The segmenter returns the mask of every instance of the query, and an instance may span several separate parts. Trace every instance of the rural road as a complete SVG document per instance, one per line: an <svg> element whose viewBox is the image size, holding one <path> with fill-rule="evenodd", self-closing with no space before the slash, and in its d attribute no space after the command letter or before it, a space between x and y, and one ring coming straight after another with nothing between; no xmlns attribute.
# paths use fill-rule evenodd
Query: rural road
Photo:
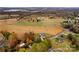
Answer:
<svg viewBox="0 0 79 59"><path fill-rule="evenodd" d="M66 32L68 32L73 33L67 29L64 29L63 31L51 37L50 39L56 38L61 35L65 33Z"/></svg>

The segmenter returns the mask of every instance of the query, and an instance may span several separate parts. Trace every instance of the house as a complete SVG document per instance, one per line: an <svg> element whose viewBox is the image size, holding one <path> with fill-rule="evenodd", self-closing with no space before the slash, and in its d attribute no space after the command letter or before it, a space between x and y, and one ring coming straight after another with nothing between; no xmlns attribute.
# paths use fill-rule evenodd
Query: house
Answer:
<svg viewBox="0 0 79 59"><path fill-rule="evenodd" d="M45 37L46 38L44 33L40 33L40 35L39 33L41 41L44 41Z"/></svg>

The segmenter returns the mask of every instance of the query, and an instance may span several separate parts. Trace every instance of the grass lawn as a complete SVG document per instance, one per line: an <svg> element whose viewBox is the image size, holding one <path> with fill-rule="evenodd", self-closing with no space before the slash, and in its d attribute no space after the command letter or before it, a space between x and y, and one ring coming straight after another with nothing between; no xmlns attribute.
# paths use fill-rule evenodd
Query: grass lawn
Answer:
<svg viewBox="0 0 79 59"><path fill-rule="evenodd" d="M8 19L9 18L8 15L0 15L0 20Z"/></svg>
<svg viewBox="0 0 79 59"><path fill-rule="evenodd" d="M14 25L26 26L54 26L58 24L55 20L43 20L45 21L37 22L26 22L28 21L24 22L18 22Z"/></svg>
<svg viewBox="0 0 79 59"><path fill-rule="evenodd" d="M42 22L17 22L16 25L25 26L42 26Z"/></svg>

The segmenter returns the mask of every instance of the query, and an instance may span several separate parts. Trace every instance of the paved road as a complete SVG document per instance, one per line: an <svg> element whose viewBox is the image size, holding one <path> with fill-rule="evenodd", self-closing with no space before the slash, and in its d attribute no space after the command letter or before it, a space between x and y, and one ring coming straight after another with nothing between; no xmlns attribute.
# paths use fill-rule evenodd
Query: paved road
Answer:
<svg viewBox="0 0 79 59"><path fill-rule="evenodd" d="M75 34L67 29L66 29L64 30L63 31L59 33L54 36L53 36L49 39L52 40L54 38L56 38L61 35L65 33L65 32L69 32L73 34ZM53 52L55 50L51 48L47 51L49 52ZM59 49L59 51L64 51L61 49Z"/></svg>
<svg viewBox="0 0 79 59"><path fill-rule="evenodd" d="M69 32L73 34L75 34L67 29L66 29L61 32L51 37L50 39L55 38L56 38L61 35L65 33L65 32Z"/></svg>

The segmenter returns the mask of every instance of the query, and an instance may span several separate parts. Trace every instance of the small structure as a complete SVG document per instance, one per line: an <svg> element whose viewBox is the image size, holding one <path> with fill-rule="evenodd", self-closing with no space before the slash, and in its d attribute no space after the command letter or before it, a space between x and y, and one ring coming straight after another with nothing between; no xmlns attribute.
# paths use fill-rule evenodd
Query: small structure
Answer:
<svg viewBox="0 0 79 59"><path fill-rule="evenodd" d="M46 38L44 33L40 33L39 35L41 39L41 41L44 41L45 37Z"/></svg>
<svg viewBox="0 0 79 59"><path fill-rule="evenodd" d="M63 43L64 42L64 38L60 37L59 38L59 43Z"/></svg>
<svg viewBox="0 0 79 59"><path fill-rule="evenodd" d="M18 46L20 47L24 47L25 45L25 43L22 43Z"/></svg>
<svg viewBox="0 0 79 59"><path fill-rule="evenodd" d="M75 17L76 23L79 23L79 14Z"/></svg>

